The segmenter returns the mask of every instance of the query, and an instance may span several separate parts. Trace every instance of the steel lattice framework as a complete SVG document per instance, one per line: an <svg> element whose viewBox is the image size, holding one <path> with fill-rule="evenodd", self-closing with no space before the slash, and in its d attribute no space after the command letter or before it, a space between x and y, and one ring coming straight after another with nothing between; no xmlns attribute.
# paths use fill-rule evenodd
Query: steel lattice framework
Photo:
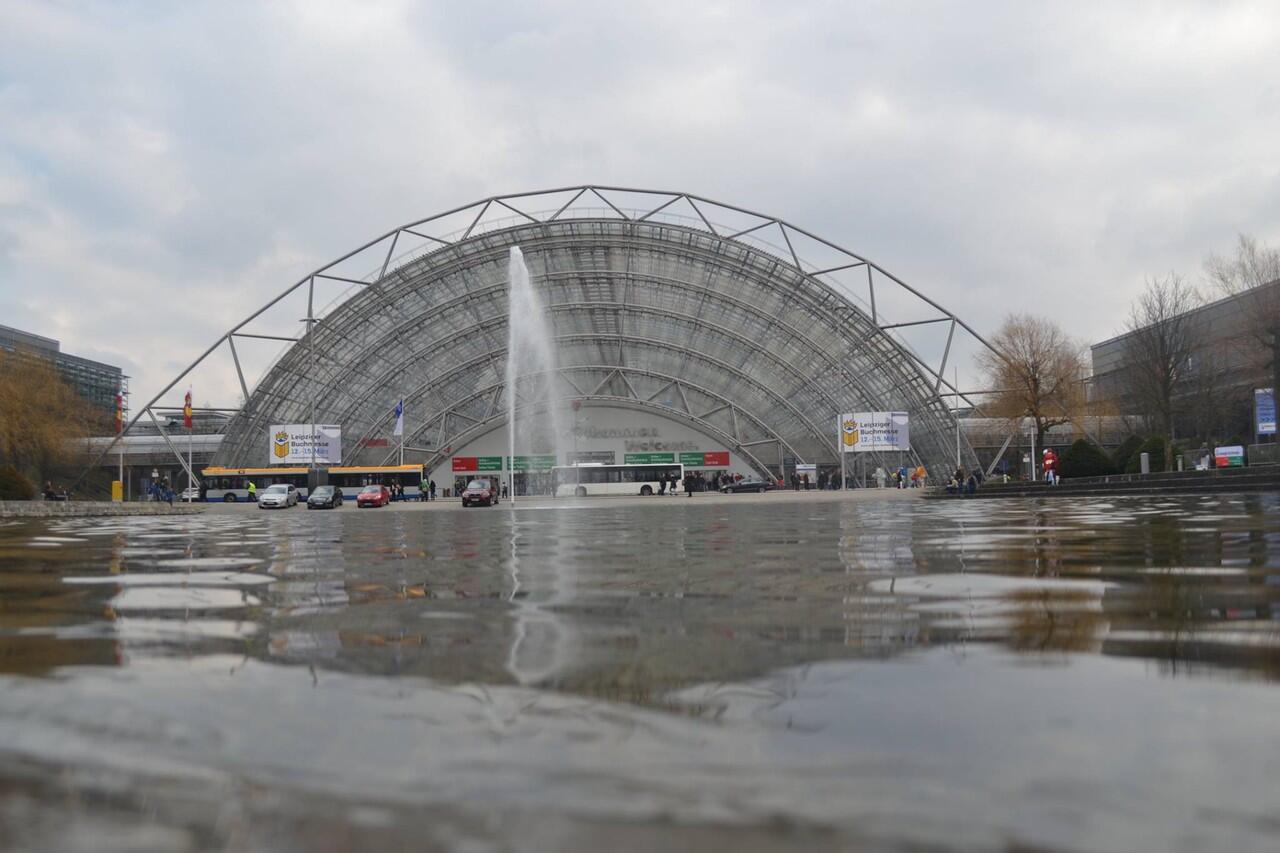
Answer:
<svg viewBox="0 0 1280 853"><path fill-rule="evenodd" d="M270 423L329 422L342 424L346 462L386 463L396 451L366 448L360 439L389 434L396 400L415 413L405 444L432 466L461 446L506 423L507 253L519 245L550 315L560 359L555 384L566 400L653 412L693 426L745 457L763 472L787 456L803 461L836 462L836 416L847 411L904 410L911 413L913 459L939 471L977 461L967 443L958 444L955 420L943 394L974 404L945 377L957 333L990 346L959 318L871 261L781 220L686 193L593 186L580 186L490 198L394 229L306 276L228 331L135 416L130 426L225 344L247 402L232 419L216 461L228 467L260 463ZM283 299L306 293L305 328L300 337L255 333L251 324ZM265 338L293 343L251 390L235 345L241 338ZM924 318L889 324L881 314L888 293L911 298L928 312ZM934 331L939 360L926 359L900 336L908 325ZM327 312L316 311L316 287L336 283L349 289Z"/></svg>

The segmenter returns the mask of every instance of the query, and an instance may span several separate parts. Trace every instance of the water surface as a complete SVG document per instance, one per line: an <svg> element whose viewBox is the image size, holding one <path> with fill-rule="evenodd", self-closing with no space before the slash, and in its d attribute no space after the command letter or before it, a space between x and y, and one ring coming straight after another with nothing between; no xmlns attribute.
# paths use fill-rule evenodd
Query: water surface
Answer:
<svg viewBox="0 0 1280 853"><path fill-rule="evenodd" d="M684 500L445 511L260 512L246 506L181 517L8 523L0 527L0 848L359 849L406 846L488 849L823 849L868 848L1273 849L1280 826L1280 516L1277 496L1017 502L819 501L786 495L738 504Z"/></svg>

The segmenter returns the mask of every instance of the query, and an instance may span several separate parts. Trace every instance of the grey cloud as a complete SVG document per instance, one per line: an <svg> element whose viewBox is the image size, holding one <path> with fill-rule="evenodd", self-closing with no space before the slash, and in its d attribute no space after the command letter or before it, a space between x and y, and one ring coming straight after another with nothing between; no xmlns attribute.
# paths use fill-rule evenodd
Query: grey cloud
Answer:
<svg viewBox="0 0 1280 853"><path fill-rule="evenodd" d="M0 10L0 317L127 365L138 391L152 390L234 321L307 271L393 225L493 193L588 181L684 189L777 214L875 259L988 331L1007 309L1056 314L1078 338L1109 337L1144 275L1175 268L1194 275L1205 253L1229 248L1237 229L1275 241L1280 228L1280 171L1274 165L1280 113L1271 47L1280 35L1280 14L1259 6L1210 4L646 4L643 9L596 3L330 4L59 5L17 2ZM207 381L234 395L234 376L221 366ZM139 357L140 340L164 357Z"/></svg>

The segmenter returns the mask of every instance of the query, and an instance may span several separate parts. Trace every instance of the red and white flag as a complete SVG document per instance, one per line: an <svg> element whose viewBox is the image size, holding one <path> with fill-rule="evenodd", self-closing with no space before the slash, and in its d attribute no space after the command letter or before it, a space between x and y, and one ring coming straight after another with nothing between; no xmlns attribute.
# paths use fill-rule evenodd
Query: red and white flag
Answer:
<svg viewBox="0 0 1280 853"><path fill-rule="evenodd" d="M184 428L191 429L193 426L192 392L189 388L185 395L183 411Z"/></svg>

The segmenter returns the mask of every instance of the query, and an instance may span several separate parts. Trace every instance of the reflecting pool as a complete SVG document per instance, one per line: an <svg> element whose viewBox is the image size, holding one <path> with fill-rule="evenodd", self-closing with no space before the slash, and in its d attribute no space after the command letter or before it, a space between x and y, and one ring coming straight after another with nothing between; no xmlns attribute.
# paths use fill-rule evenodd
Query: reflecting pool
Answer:
<svg viewBox="0 0 1280 853"><path fill-rule="evenodd" d="M326 850L393 848L687 850L970 848L1274 850L1280 821L1280 496L1054 501L818 501L784 494L742 503L675 499L449 511L277 511L219 507L197 516L0 523L0 848Z"/></svg>

